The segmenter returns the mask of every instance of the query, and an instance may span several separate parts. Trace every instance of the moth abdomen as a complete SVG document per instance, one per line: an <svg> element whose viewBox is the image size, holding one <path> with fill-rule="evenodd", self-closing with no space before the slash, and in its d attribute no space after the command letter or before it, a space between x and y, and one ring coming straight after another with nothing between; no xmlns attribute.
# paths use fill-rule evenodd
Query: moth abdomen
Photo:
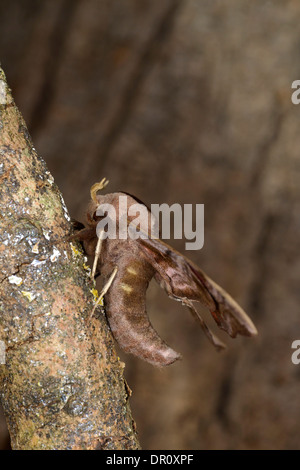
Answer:
<svg viewBox="0 0 300 470"><path fill-rule="evenodd" d="M106 302L106 312L110 327L115 338L124 351L139 357L154 365L161 366L170 364L180 358L180 355L168 346L159 336L151 324L146 311L146 291L150 281L154 275L154 271L150 264L142 259L138 260L134 257L128 258L127 254L125 264L123 259L118 262L119 269L114 282L105 296Z"/></svg>

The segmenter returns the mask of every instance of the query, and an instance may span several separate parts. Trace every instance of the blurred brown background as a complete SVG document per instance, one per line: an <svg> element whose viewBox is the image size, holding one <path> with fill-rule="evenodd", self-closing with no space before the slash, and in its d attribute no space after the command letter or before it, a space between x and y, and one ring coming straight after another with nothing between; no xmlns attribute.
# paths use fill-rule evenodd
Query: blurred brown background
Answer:
<svg viewBox="0 0 300 470"><path fill-rule="evenodd" d="M91 185L105 176L110 180L109 191L123 190L134 194L146 203L205 203L205 244L203 250L185 253L238 300L255 322L260 334L257 339L226 340L229 349L221 355L215 351L186 309L170 299L155 285L151 285L148 294L148 311L155 327L166 341L184 356L182 361L162 370L120 353L126 364L125 375L133 393L131 404L143 449L300 449L300 367L291 363L291 342L300 338L299 242L300 228L299 150L300 146L300 108L291 103L291 82L300 78L300 2L296 0L261 1L257 0L155 0L0 0L0 59L19 107L25 117L38 152L44 157L63 194L72 216L81 220ZM183 252L185 240L175 240L172 245Z"/></svg>

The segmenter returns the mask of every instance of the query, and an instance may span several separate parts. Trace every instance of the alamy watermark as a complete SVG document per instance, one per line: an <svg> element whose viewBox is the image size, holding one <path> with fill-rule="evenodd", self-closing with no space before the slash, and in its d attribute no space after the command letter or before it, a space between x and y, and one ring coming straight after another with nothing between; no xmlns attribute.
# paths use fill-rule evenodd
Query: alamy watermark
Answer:
<svg viewBox="0 0 300 470"><path fill-rule="evenodd" d="M152 204L150 211L145 205L138 203L128 205L128 197L125 195L120 195L118 203L118 211L113 204L106 203L100 204L97 209L96 215L101 218L97 225L97 235L103 239L123 239L154 238L171 239L171 228L173 228L173 235L174 239L180 239L184 238L189 241L185 243L186 250L198 250L202 248L204 244L204 204L185 204L182 206L176 202L170 206L166 203L160 204ZM161 226L159 227L159 221L161 218Z"/></svg>
<svg viewBox="0 0 300 470"><path fill-rule="evenodd" d="M300 340L294 340L291 346L292 349L294 349L296 350L292 353L291 358L292 363L296 365L300 364Z"/></svg>
<svg viewBox="0 0 300 470"><path fill-rule="evenodd" d="M0 365L3 364L5 364L5 345L4 341L0 341Z"/></svg>
<svg viewBox="0 0 300 470"><path fill-rule="evenodd" d="M294 80L292 83L291 88L296 90L292 93L291 97L291 100L293 104L298 105L300 102L300 80Z"/></svg>

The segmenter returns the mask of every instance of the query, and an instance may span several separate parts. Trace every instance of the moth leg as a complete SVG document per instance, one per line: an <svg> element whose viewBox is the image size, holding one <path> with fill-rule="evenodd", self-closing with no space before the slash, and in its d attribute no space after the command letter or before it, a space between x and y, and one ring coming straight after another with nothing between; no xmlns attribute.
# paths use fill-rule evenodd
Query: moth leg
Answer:
<svg viewBox="0 0 300 470"><path fill-rule="evenodd" d="M192 314L197 318L200 323L202 329L209 340L216 348L218 351L221 350L226 349L226 347L224 343L216 336L213 333L206 324L199 313L195 308L192 303L193 302L186 301L184 302L183 302L189 309Z"/></svg>
<svg viewBox="0 0 300 470"><path fill-rule="evenodd" d="M96 183L91 187L90 192L91 198L97 205L98 203L97 198L96 196L97 192L103 189L108 185L109 182L110 181L105 178L103 178L100 182Z"/></svg>
<svg viewBox="0 0 300 470"><path fill-rule="evenodd" d="M91 274L91 278L94 279L98 262L100 256L102 245L102 236L104 232L104 230L102 230L99 235L96 247L94 260Z"/></svg>
<svg viewBox="0 0 300 470"><path fill-rule="evenodd" d="M71 218L71 223L73 230L78 231L79 231L85 228L84 224L80 222L73 218Z"/></svg>
<svg viewBox="0 0 300 470"><path fill-rule="evenodd" d="M94 306L90 315L90 319L92 317L97 307L100 303L110 287L117 273L118 269L118 267L116 266L113 271L108 280L104 286Z"/></svg>

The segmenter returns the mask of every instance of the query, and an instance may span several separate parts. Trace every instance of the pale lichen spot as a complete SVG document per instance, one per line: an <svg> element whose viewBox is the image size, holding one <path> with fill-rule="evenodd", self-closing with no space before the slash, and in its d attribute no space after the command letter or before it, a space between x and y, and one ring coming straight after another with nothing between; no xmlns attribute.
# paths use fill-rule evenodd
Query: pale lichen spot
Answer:
<svg viewBox="0 0 300 470"><path fill-rule="evenodd" d="M47 262L45 261L47 260L35 260L37 259L33 260L31 264L30 265L35 267L39 267Z"/></svg>
<svg viewBox="0 0 300 470"><path fill-rule="evenodd" d="M44 237L49 241L50 239L50 235L51 231L42 229Z"/></svg>
<svg viewBox="0 0 300 470"><path fill-rule="evenodd" d="M83 267L86 272L87 270L87 272L90 277L91 273L91 270L89 266L84 263L83 262Z"/></svg>
<svg viewBox="0 0 300 470"><path fill-rule="evenodd" d="M54 183L54 179L52 175L51 175L49 171L47 171L46 174L50 176L47 178L48 183L52 186Z"/></svg>
<svg viewBox="0 0 300 470"><path fill-rule="evenodd" d="M21 291L22 295L27 298L28 301L31 302L35 299L36 296L34 296L36 295L28 291Z"/></svg>
<svg viewBox="0 0 300 470"><path fill-rule="evenodd" d="M36 254L40 253L39 252L39 247L38 249L39 242L37 242L32 248L32 252Z"/></svg>
<svg viewBox="0 0 300 470"><path fill-rule="evenodd" d="M76 257L81 255L80 251L76 248L77 247L72 244L74 243L70 243L71 248L74 256Z"/></svg>
<svg viewBox="0 0 300 470"><path fill-rule="evenodd" d="M0 82L0 105L6 105L14 103L9 89L7 86L7 85L4 80L1 79Z"/></svg>
<svg viewBox="0 0 300 470"><path fill-rule="evenodd" d="M104 306L103 296L99 301L99 294L97 290L98 289L93 288L91 289L90 290L90 291L93 295L94 299L94 303L97 303L97 305Z"/></svg>
<svg viewBox="0 0 300 470"><path fill-rule="evenodd" d="M61 203L64 213L65 218L69 221L71 221L71 219L69 215L67 207L63 198L61 194L60 195Z"/></svg>
<svg viewBox="0 0 300 470"><path fill-rule="evenodd" d="M18 286L19 286L23 283L23 279L21 277L14 275L12 275L8 277L8 279L9 283L14 284Z"/></svg>
<svg viewBox="0 0 300 470"><path fill-rule="evenodd" d="M55 262L61 254L59 250L58 249L54 247L52 255L50 257L51 262Z"/></svg>
<svg viewBox="0 0 300 470"><path fill-rule="evenodd" d="M0 80L0 105L5 105L7 102L7 94L6 85L4 81L2 80Z"/></svg>
<svg viewBox="0 0 300 470"><path fill-rule="evenodd" d="M97 301L98 297L99 297L98 290L94 288L92 288L91 290L90 288L90 292L93 294L94 300L95 301Z"/></svg>

